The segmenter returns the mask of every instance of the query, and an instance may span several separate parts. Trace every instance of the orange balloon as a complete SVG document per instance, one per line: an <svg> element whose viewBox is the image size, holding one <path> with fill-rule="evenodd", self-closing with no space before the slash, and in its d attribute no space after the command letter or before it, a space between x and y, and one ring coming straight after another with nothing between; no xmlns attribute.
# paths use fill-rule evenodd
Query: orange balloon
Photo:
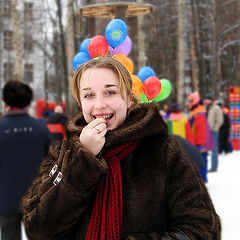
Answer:
<svg viewBox="0 0 240 240"><path fill-rule="evenodd" d="M126 63L127 67L126 67L131 75L132 73L133 75L134 68L134 64L131 58L127 57L126 56L127 64Z"/></svg>
<svg viewBox="0 0 240 240"><path fill-rule="evenodd" d="M117 60L123 65L124 65L127 70L128 70L130 74L132 74L134 70L134 64L132 60L124 54L120 53L114 55L111 57Z"/></svg>
<svg viewBox="0 0 240 240"><path fill-rule="evenodd" d="M131 75L132 81L133 82L132 89L135 94L136 94L139 98L143 90L143 86L142 82L139 77L135 75Z"/></svg>

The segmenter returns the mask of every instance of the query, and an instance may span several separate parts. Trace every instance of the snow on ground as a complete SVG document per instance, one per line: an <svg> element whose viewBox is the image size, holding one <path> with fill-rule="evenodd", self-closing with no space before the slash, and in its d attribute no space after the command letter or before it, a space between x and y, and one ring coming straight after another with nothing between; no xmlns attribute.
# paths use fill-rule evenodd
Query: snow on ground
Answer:
<svg viewBox="0 0 240 240"><path fill-rule="evenodd" d="M208 179L209 181L206 185L213 202L216 210L221 219L222 229L222 240L229 240L240 239L240 229L239 225L240 207L240 159L240 151L235 151L232 153L219 155L219 167L218 172L214 173L208 173Z"/></svg>
<svg viewBox="0 0 240 240"><path fill-rule="evenodd" d="M240 239L240 229L239 225L240 209L240 163L240 151L235 151L232 153L219 155L219 167L218 172L212 173L208 173L208 182L206 185L214 205L217 212L220 217L222 226L222 240L231 240ZM27 240L24 231L23 233L23 240ZM209 168L210 166L210 160L209 162Z"/></svg>

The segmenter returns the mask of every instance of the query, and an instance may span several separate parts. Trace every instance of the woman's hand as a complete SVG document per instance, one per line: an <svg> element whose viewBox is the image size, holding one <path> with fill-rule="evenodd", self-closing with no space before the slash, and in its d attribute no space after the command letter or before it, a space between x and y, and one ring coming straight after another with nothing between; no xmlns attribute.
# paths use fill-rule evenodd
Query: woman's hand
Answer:
<svg viewBox="0 0 240 240"><path fill-rule="evenodd" d="M79 138L82 145L88 150L96 156L101 150L103 147L105 143L105 135L107 132L106 124L106 120L102 118L97 118L84 127L81 133Z"/></svg>

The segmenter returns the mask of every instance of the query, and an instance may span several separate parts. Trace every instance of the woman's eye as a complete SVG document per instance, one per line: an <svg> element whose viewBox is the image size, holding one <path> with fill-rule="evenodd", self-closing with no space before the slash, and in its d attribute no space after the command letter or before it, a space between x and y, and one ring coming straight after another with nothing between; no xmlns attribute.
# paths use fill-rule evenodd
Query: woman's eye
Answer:
<svg viewBox="0 0 240 240"><path fill-rule="evenodd" d="M114 91L107 91L106 94L109 95L113 95L117 93Z"/></svg>
<svg viewBox="0 0 240 240"><path fill-rule="evenodd" d="M84 98L89 98L93 96L93 94L91 93L86 93L84 96Z"/></svg>

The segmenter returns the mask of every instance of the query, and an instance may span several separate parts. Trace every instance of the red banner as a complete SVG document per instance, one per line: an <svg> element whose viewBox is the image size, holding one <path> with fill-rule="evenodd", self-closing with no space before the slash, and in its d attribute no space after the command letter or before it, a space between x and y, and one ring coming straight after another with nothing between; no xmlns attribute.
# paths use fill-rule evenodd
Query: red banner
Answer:
<svg viewBox="0 0 240 240"><path fill-rule="evenodd" d="M54 111L54 109L57 104L56 102L47 102L43 99L39 99L38 101L37 99L36 106L36 114L37 118L44 118L50 116ZM63 103L58 103L59 106L60 104L63 108L65 112L66 105L65 102L61 102Z"/></svg>

